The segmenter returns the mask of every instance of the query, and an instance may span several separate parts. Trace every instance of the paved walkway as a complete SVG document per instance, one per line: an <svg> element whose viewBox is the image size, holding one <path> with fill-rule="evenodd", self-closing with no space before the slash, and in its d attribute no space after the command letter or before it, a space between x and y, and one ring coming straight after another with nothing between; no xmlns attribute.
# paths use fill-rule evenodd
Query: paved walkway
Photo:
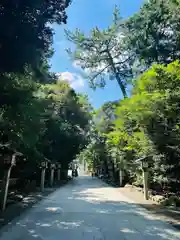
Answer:
<svg viewBox="0 0 180 240"><path fill-rule="evenodd" d="M14 220L10 225L1 229L0 234L0 240L64 240L133 240L157 240L171 240L180 239L180 233L164 222L155 218L146 210L136 205L130 200L124 196L114 188L112 188L103 183L99 180L88 177L78 177L78 179L61 188L37 204L18 219Z"/></svg>

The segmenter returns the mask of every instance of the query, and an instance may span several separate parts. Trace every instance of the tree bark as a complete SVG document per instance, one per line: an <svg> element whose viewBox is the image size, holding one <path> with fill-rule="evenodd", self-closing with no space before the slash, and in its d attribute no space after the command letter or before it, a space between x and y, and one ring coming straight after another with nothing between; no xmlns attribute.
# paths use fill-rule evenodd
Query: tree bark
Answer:
<svg viewBox="0 0 180 240"><path fill-rule="evenodd" d="M108 49L107 52L109 58L110 64L113 70L113 72L118 83L122 92L124 98L127 98L127 93L124 85L121 79L120 78L114 63L113 58L110 52L109 51Z"/></svg>

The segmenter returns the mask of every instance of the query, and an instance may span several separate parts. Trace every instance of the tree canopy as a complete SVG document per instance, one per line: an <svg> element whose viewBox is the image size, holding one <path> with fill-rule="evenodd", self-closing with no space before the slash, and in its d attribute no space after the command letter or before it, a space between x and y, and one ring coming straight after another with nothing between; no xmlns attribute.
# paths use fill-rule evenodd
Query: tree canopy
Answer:
<svg viewBox="0 0 180 240"><path fill-rule="evenodd" d="M89 169L96 169L103 172L104 176L108 175L112 181L118 183L119 181L118 173L121 168L124 172L126 177L124 181L136 184L142 186L142 172L140 164L136 160L143 157L148 157L149 161L149 165L150 179L149 186L154 189L168 190L168 195L172 190L177 192L180 185L179 178L179 150L180 146L179 123L179 87L180 73L179 50L179 1L150 0L145 3L137 13L126 19L119 20L120 27L115 29L113 34L119 39L116 43L117 54L119 59L124 58L123 53L127 53L132 57L126 61L128 68L127 77L124 75L123 81L131 84L131 93L129 97L112 102L107 102L97 110L95 112L93 118L93 127L89 133L89 143L85 149L81 152L81 158L86 159L89 165ZM92 49L87 55L83 55L82 47L86 50L85 42L88 49L94 48L93 38L96 44L95 38L85 36L79 31L69 34L76 46L76 50L72 58L85 69L90 79L96 71L87 72L90 67L91 56ZM104 55L100 52L97 58L93 58L97 68L101 59L104 59ZM102 38L106 32L109 38L110 32L97 30ZM106 71L101 79L106 80ZM102 41L98 49L105 44ZM131 82L128 77L130 71Z"/></svg>
<svg viewBox="0 0 180 240"><path fill-rule="evenodd" d="M18 151L22 152L27 161L27 167L23 171L31 174L44 159L48 159L52 162L57 162L61 163L62 169L68 169L68 165L86 144L85 134L88 130L88 124L91 117L91 106L86 95L76 93L70 86L68 82L58 78L57 74L50 71L49 59L52 55L53 32L52 23L60 24L65 23L67 19L66 10L71 1L64 1L60 0L50 1L32 1L5 1L1 2L1 8L0 21L1 19L0 50L1 57L0 64L0 87L1 91L0 98L0 144L9 144ZM3 160L0 164L3 165ZM19 166L17 163L17 170Z"/></svg>
<svg viewBox="0 0 180 240"><path fill-rule="evenodd" d="M63 169L68 169L68 164L75 158L87 161L89 170L93 169L100 170L115 182L119 181L118 171L122 170L128 182L142 186L142 174L140 164L135 160L145 156L149 156L150 187L154 188L158 186L162 189L169 187L173 191L179 189L180 167L179 161L180 153L180 98L180 64L179 60L180 52L180 23L179 19L180 8L178 0L151 0L146 2L137 13L126 19L121 18L117 6L114 12L112 24L104 30L94 27L88 37L79 29L72 31L66 31L66 36L75 46L75 50L67 50L75 65L79 65L84 70L84 77L88 78L91 88L104 87L107 80L117 80L124 98L107 102L97 110L93 109L86 94L81 94L72 89L67 81L58 78L57 74L50 71L49 59L52 55L53 30L51 24L56 23L66 23L66 9L71 1L54 0L40 1L30 1L3 1L1 4L0 25L1 23L0 43L1 48L0 73L0 143L9 143L25 155L29 166L24 172L31 171L44 159L48 159L52 162L60 162ZM129 85L132 93L128 96Z"/></svg>
<svg viewBox="0 0 180 240"><path fill-rule="evenodd" d="M160 0L150 0L145 3L142 7L139 12L130 17L125 23L125 31L127 43L127 46L141 63L145 64L148 68L153 63L163 63L167 64L175 60L179 59L180 55L180 43L179 39L180 33L179 31L180 27L180 20L179 22L180 14L180 2L177 0L166 0L168 1Z"/></svg>
<svg viewBox="0 0 180 240"><path fill-rule="evenodd" d="M92 29L89 36L86 36L81 30L77 29L74 32L66 31L66 35L69 40L74 43L76 47L75 51L71 51L71 49L68 49L68 52L75 64L79 65L87 73L83 76L88 77L90 86L95 89L97 87L104 87L106 83L106 78L117 81L124 97L128 96L127 95L126 88L128 82L127 81L132 75L131 63L133 59L133 54L125 48L124 35L122 31L122 20L121 20L118 8L115 8L113 22L111 26L104 30L101 30L97 27Z"/></svg>
<svg viewBox="0 0 180 240"><path fill-rule="evenodd" d="M39 0L15 1L12 0L8 1L1 1L0 28L1 28L0 39L0 46L1 44L0 53L1 57L0 64L0 73L7 72L20 72L24 71L24 67L28 65L35 69L39 68L45 57L49 57L49 51L52 46L53 36L53 30L50 24L57 23L66 23L67 16L65 11L69 4L70 4L70 0L55 0L53 1L49 0L45 1Z"/></svg>

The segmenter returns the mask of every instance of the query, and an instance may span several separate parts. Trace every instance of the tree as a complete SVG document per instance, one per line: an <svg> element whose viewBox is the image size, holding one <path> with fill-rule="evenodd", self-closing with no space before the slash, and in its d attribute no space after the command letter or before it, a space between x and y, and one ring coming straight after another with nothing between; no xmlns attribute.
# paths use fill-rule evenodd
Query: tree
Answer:
<svg viewBox="0 0 180 240"><path fill-rule="evenodd" d="M49 0L45 1L39 0L15 1L12 0L8 1L1 1L0 28L1 28L0 39L0 46L1 44L0 53L1 57L0 64L0 73L9 72L22 72L25 66L30 65L34 68L41 67L42 60L49 57L49 50L52 44L53 30L50 26L50 24L57 23L59 24L63 22L66 23L67 16L66 15L65 10L68 6L70 4L70 0L63 1L61 0L55 0L53 1Z"/></svg>
<svg viewBox="0 0 180 240"><path fill-rule="evenodd" d="M19 175L19 177L28 177L37 167L40 161L47 158L54 162L60 161L62 165L62 169L67 169L68 163L72 161L74 158L84 146L86 142L85 136L86 130L91 114L87 111L86 106L88 106L88 99L82 101L83 96L77 95L73 89L64 81L57 80L57 81L50 84L39 84L31 73L27 71L25 76L22 74L9 74L5 75L6 82L1 82L2 86L1 91L2 95L1 104L1 111L0 128L1 132L0 139L0 143L9 143L19 151L23 153L27 160L26 168L22 172L17 166L16 171Z"/></svg>
<svg viewBox="0 0 180 240"><path fill-rule="evenodd" d="M111 104L107 103L97 111L97 119L95 116L93 128L90 132L88 152L95 152L98 158L94 159L91 158L90 164L98 168L100 166L106 169L106 174L111 172L109 167L113 168L113 175L115 180L118 181L117 174L117 163L119 162L126 173L127 178L126 181L133 181L142 186L142 177L141 166L135 160L142 157L151 155L153 159L149 159L150 187L155 188L159 187L161 189L168 185L175 192L179 187L179 171L180 167L179 162L180 151L179 153L180 140L179 123L180 119L179 114L179 99L180 63L177 61L167 65L153 65L152 68L145 72L134 81L134 85L131 97L122 100L112 108ZM111 123L113 127L109 128L109 123ZM101 144L99 146L99 139Z"/></svg>
<svg viewBox="0 0 180 240"><path fill-rule="evenodd" d="M126 91L127 79L132 76L131 63L133 58L133 54L125 48L124 36L121 30L122 26L122 21L119 16L119 12L116 7L114 13L113 23L110 27L102 31L97 27L91 30L90 36L85 36L85 34L78 29L74 32L66 31L66 35L69 41L73 42L77 48L73 53L69 48L68 52L74 62L87 72L86 76L89 80L89 83L92 88L100 87L104 87L106 83L105 80L108 76L110 80L116 80L118 83L122 92L123 96L126 97L127 95Z"/></svg>
<svg viewBox="0 0 180 240"><path fill-rule="evenodd" d="M1 91L0 98L0 143L9 145L24 154L21 160L18 159L17 163L12 172L13 176L20 178L19 183L23 188L27 181L25 180L33 180L41 175L38 174L40 162L47 158L51 162L60 162L62 171L63 172L68 169L68 165L83 148L87 142L86 137L86 133L88 129L88 124L91 117L91 106L86 95L78 94L72 89L68 83L57 78L57 74L50 72L49 59L53 55L52 44L53 30L49 25L55 23L66 23L67 17L65 11L71 1L53 0L41 1L27 0L26 2L20 1L2 1L0 18L1 22L0 45L0 51L1 55L0 66L1 77L0 86ZM1 180L5 169L3 159L0 163L0 170Z"/></svg>
<svg viewBox="0 0 180 240"><path fill-rule="evenodd" d="M116 107L118 106L119 102L120 101L115 101L111 102L107 102L104 104L103 104L101 108L97 110L95 115L94 117L95 123L99 131L103 133L107 133L113 130L114 124L114 122L116 118Z"/></svg>
<svg viewBox="0 0 180 240"><path fill-rule="evenodd" d="M136 81L131 98L124 100L118 108L117 115L118 117L116 121L116 132L118 129L119 135L123 132L127 134L128 138L127 137L125 148L130 150L134 150L136 158L149 155L153 155L153 162L151 162L151 172L152 182L163 185L168 183L171 186L178 182L179 174L179 137L179 84L179 78L180 74L179 69L179 62L174 62L167 66L159 65L154 65L151 69L140 76Z"/></svg>
<svg viewBox="0 0 180 240"><path fill-rule="evenodd" d="M44 155L53 161L59 161L65 169L71 161L72 161L79 152L83 146L85 142L84 132L86 132L86 127L90 118L90 113L85 111L82 101L80 105L78 96L70 86L67 82L58 80L55 84L47 84L42 86L42 91L45 93L44 96L47 101L48 105L48 110L46 116L47 119L46 124L46 131L43 137L43 142L42 146Z"/></svg>
<svg viewBox="0 0 180 240"><path fill-rule="evenodd" d="M177 59L179 59L180 55L180 43L179 39L180 33L180 2L177 0L150 0L145 3L139 12L135 14L131 17L127 19L124 25L125 35L126 37L127 49L130 49L136 57L136 58L140 63L140 67L141 69L143 64L148 68L154 63L163 63L167 64Z"/></svg>

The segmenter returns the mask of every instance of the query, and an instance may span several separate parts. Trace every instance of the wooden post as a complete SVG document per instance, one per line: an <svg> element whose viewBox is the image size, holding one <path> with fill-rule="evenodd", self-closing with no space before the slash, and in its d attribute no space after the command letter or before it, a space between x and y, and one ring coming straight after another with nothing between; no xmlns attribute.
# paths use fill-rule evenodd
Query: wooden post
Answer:
<svg viewBox="0 0 180 240"><path fill-rule="evenodd" d="M148 195L148 164L147 157L143 159L142 162L143 177L144 192L144 199L147 200L148 200L149 196Z"/></svg>
<svg viewBox="0 0 180 240"><path fill-rule="evenodd" d="M119 170L119 182L121 188L123 184L123 172L121 168Z"/></svg>
<svg viewBox="0 0 180 240"><path fill-rule="evenodd" d="M149 159L153 158L152 157L150 154L149 156L147 156L137 159L136 162L137 163L141 162L141 166L143 171L143 181L144 195L144 199L147 200L149 199L148 192L148 171L149 163Z"/></svg>
<svg viewBox="0 0 180 240"><path fill-rule="evenodd" d="M60 181L61 177L60 178L61 173L61 169L59 168L57 173L58 181Z"/></svg>
<svg viewBox="0 0 180 240"><path fill-rule="evenodd" d="M42 161L41 164L41 183L40 188L42 192L44 192L45 178L46 173L46 169L48 166L48 162L46 161Z"/></svg>
<svg viewBox="0 0 180 240"><path fill-rule="evenodd" d="M50 180L50 186L53 187L54 179L54 169L51 169Z"/></svg>
<svg viewBox="0 0 180 240"><path fill-rule="evenodd" d="M144 187L144 196L145 200L148 200L149 199L148 192L148 173L147 169L143 169L143 173Z"/></svg>
<svg viewBox="0 0 180 240"><path fill-rule="evenodd" d="M57 163L57 177L58 183L61 179L61 164L59 163Z"/></svg>
<svg viewBox="0 0 180 240"><path fill-rule="evenodd" d="M51 164L51 168L50 177L50 186L53 187L54 181L54 176L55 164Z"/></svg>
<svg viewBox="0 0 180 240"><path fill-rule="evenodd" d="M10 166L8 170L6 170L4 182L4 193L3 200L2 211L4 211L6 207L7 197L8 193L9 183L11 172L12 166Z"/></svg>
<svg viewBox="0 0 180 240"><path fill-rule="evenodd" d="M42 168L41 173L41 191L44 192L45 176L46 169L44 168Z"/></svg>
<svg viewBox="0 0 180 240"><path fill-rule="evenodd" d="M86 164L85 159L83 160L84 166L84 173L86 170Z"/></svg>
<svg viewBox="0 0 180 240"><path fill-rule="evenodd" d="M9 183L11 172L12 168L16 163L16 154L15 152L12 156L9 167L5 174L4 185L3 198L2 211L4 211L6 207L8 193Z"/></svg>

